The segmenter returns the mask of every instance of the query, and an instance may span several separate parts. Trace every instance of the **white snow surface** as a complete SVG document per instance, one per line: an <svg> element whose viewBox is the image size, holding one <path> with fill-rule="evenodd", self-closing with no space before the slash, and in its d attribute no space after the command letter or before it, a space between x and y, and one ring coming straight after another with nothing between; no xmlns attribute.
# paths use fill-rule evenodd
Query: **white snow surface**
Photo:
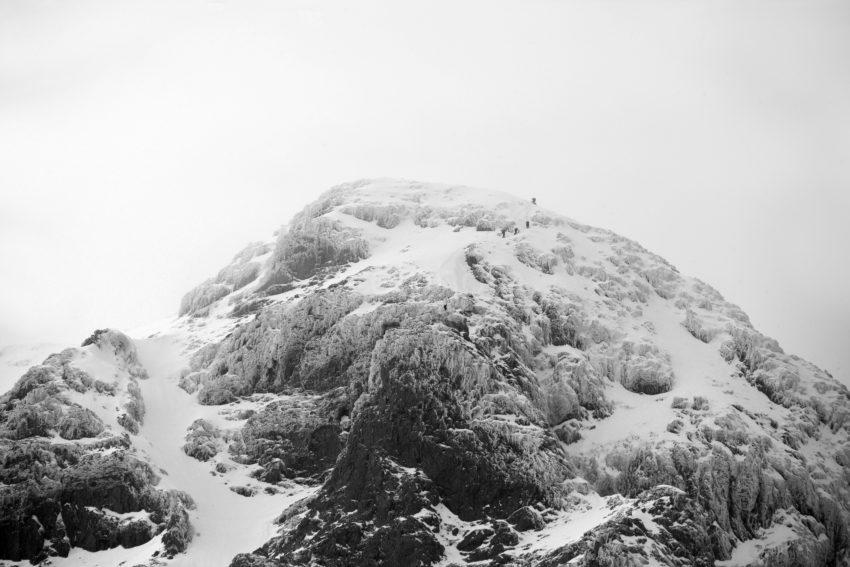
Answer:
<svg viewBox="0 0 850 567"><path fill-rule="evenodd" d="M240 552L253 550L275 535L274 519L290 504L310 494L315 489L309 488L286 494L268 495L261 491L249 498L234 493L222 479L210 474L210 465L187 456L181 449L187 429L194 420L216 414L222 408L213 406L199 406L192 397L176 386L179 372L185 365L184 344L174 336L148 338L137 341L140 361L148 370L150 378L140 384L148 410L141 432L140 448L150 456L151 462L163 471L162 487L180 489L191 495L197 507L189 515L197 534L186 554L178 555L168 564L175 566L227 565L232 557Z"/></svg>

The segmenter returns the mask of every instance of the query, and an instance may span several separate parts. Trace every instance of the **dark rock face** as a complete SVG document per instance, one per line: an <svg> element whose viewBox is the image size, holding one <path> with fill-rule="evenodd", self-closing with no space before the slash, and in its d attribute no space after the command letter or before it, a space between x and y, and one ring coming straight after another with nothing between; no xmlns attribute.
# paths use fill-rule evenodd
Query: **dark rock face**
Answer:
<svg viewBox="0 0 850 567"><path fill-rule="evenodd" d="M357 464L358 470L345 472L345 479L339 479L335 484L342 493L330 499L318 499L307 515L284 540L270 543L268 551L285 563L291 562L297 564L319 558L328 565L412 565L421 566L430 565L442 555L442 548L425 521L412 516L430 504L429 496L432 486L426 479L405 474L390 459L374 455ZM299 542L308 534L313 534L314 544L305 550ZM364 522L374 523L375 529L363 529ZM322 492L335 490L327 484Z"/></svg>
<svg viewBox="0 0 850 567"><path fill-rule="evenodd" d="M184 506L172 506L165 526L165 532L162 540L166 555L170 557L182 552L186 550L192 539L193 534L191 525L188 514Z"/></svg>
<svg viewBox="0 0 850 567"><path fill-rule="evenodd" d="M277 402L269 405L248 420L242 431L243 450L249 463L259 463L263 468L260 479L270 482L278 482L281 478L310 477L326 470L333 466L342 447L342 430L335 416L333 405L326 398L318 401L305 400L297 404Z"/></svg>
<svg viewBox="0 0 850 567"><path fill-rule="evenodd" d="M458 313L447 314L440 304L390 304L355 320L344 316L361 301L343 292L333 293L334 311L321 306L331 298L323 295L306 300L299 310L299 326L320 331L301 339L287 335L287 346L298 340L303 345L294 359L284 355L286 371L272 364L277 378L270 383L309 386L325 393L304 406L273 404L249 419L242 433L246 452L260 463L283 464L284 475L307 474L334 465L330 476L303 518L288 536L270 543L265 553L296 564L318 559L330 565L431 564L444 552L430 525L418 516L442 501L462 518L479 518L483 510L506 517L525 505L554 497L552 487L557 485L557 457L546 453L540 462L539 444L555 445L555 437L544 435L524 448L503 442L511 431L477 422L465 400L487 400L508 410L516 402L497 393L497 384L509 385L503 373L458 328ZM234 372L238 355L227 350L247 340L235 333L209 367L221 364ZM505 522L488 552L497 554L516 543L514 530ZM532 511L520 523L537 525L543 520ZM252 383L264 387L263 375L249 367L249 375L260 378ZM349 378L342 390L328 376ZM544 415L529 408L532 419L545 424ZM342 425L350 420L352 428L346 433ZM409 468L420 469L422 474L409 474ZM302 543L307 536L312 543L305 549Z"/></svg>
<svg viewBox="0 0 850 567"><path fill-rule="evenodd" d="M539 511L529 506L525 506L520 508L510 515L507 519L515 528L518 531L540 530L544 527L545 523L543 518Z"/></svg>
<svg viewBox="0 0 850 567"><path fill-rule="evenodd" d="M224 405L236 400L238 396L249 393L248 387L235 376L231 375L222 375L208 380L198 395L198 401L203 405Z"/></svg>
<svg viewBox="0 0 850 567"><path fill-rule="evenodd" d="M469 531L457 545L457 550L464 552L469 552L481 546L484 542L489 540L495 533L493 529L489 528L478 528Z"/></svg>
<svg viewBox="0 0 850 567"><path fill-rule="evenodd" d="M281 563L275 560L266 558L266 557L258 555L245 553L241 553L234 557L230 564L230 567L280 567Z"/></svg>
<svg viewBox="0 0 850 567"><path fill-rule="evenodd" d="M112 548L121 545L125 547L133 547L149 541L155 534L157 527L148 520L144 519L121 522L120 520L105 513L94 511L87 507L82 507L67 503L63 507L61 518L65 525L69 544L74 547L80 547L89 551L95 551Z"/></svg>
<svg viewBox="0 0 850 567"><path fill-rule="evenodd" d="M0 558L15 560L28 559L36 562L52 554L65 556L72 546L94 551L122 545L128 547L146 542L167 527L164 521L172 508L183 508L177 496L153 488L157 478L147 465L121 450L106 454L89 453L75 445L55 445L40 441L0 444ZM146 511L147 519L123 520L116 515Z"/></svg>

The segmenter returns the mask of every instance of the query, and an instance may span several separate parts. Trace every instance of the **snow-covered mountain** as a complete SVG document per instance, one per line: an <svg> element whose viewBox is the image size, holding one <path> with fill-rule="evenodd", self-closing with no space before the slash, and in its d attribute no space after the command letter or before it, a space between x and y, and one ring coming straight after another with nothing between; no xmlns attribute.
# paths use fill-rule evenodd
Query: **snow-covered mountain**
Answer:
<svg viewBox="0 0 850 567"><path fill-rule="evenodd" d="M829 374L791 354L753 328L745 313L714 290L624 237L584 225L510 195L464 187L372 179L334 187L293 219L272 242L250 244L226 267L183 297L178 317L126 333L99 329L78 348L65 349L26 371L0 401L0 564L213 566L350 565L694 565L849 565L850 393Z"/></svg>

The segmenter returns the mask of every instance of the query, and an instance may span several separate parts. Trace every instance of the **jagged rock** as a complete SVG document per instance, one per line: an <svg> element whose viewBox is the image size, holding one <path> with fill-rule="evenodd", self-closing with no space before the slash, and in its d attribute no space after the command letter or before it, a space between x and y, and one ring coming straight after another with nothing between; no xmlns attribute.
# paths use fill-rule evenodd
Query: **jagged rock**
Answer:
<svg viewBox="0 0 850 567"><path fill-rule="evenodd" d="M126 547L133 547L148 542L154 535L156 526L146 519L123 521L103 510L66 503L62 509L62 518L67 526L69 543L75 547L79 547L91 551L96 551L113 548L119 545Z"/></svg>
<svg viewBox="0 0 850 567"><path fill-rule="evenodd" d="M150 466L135 455L130 438L116 430L116 424L136 432L144 414L144 406L137 380L147 378L147 373L140 363L134 343L119 331L104 329L94 332L83 344L82 349L68 349L48 357L44 364L31 368L0 401L0 434L12 441L0 441L0 559L40 561L51 555L67 556L73 546L95 552L117 546L137 546L150 540L164 525L168 510L184 508L180 496L154 488L159 479ZM96 413L74 401L89 399L110 404L118 414L113 424L108 427ZM113 373L108 383L94 378L76 366L92 358ZM67 440L59 443L54 436Z"/></svg>
<svg viewBox="0 0 850 567"><path fill-rule="evenodd" d="M198 402L204 405L224 405L236 400L238 396L244 395L250 392L250 390L243 381L234 375L227 374L208 379L198 394Z"/></svg>
<svg viewBox="0 0 850 567"><path fill-rule="evenodd" d="M181 376L177 385L182 389L188 393L191 394L195 393L200 387L206 384L209 379L209 373L203 371L198 372L188 372Z"/></svg>
<svg viewBox="0 0 850 567"><path fill-rule="evenodd" d="M566 356L559 360L553 371L553 384L550 388L548 404L550 424L556 425L567 419L574 418L582 419L589 415L600 418L610 415L612 408L610 403L605 399L603 379L590 364L582 358L575 356Z"/></svg>
<svg viewBox="0 0 850 567"><path fill-rule="evenodd" d="M139 433L139 424L129 413L124 413L119 416L117 420L119 424L123 427L129 432L135 435Z"/></svg>
<svg viewBox="0 0 850 567"><path fill-rule="evenodd" d="M215 302L231 293L232 287L226 284L213 281L208 281L186 295L182 299L179 311L179 315L193 314L197 314Z"/></svg>
<svg viewBox="0 0 850 567"><path fill-rule="evenodd" d="M58 423L58 433L62 438L71 440L97 436L104 431L103 422L90 410L86 408L78 407L72 408L64 414Z"/></svg>
<svg viewBox="0 0 850 567"><path fill-rule="evenodd" d="M273 252L269 274L263 284L264 288L274 284L288 283L293 279L305 279L315 275L321 268L333 268L368 257L368 243L360 237L358 233L345 227L340 223L307 215L302 216L294 220L290 230L282 234Z"/></svg>
<svg viewBox="0 0 850 567"><path fill-rule="evenodd" d="M494 530L488 527L471 529L456 546L459 551L470 551L477 548L490 539L494 535Z"/></svg>
<svg viewBox="0 0 850 567"><path fill-rule="evenodd" d="M686 313L686 318L682 324L694 337L705 343L710 343L718 333L718 331L714 329L707 329L704 322L699 318L693 310L687 308Z"/></svg>
<svg viewBox="0 0 850 567"><path fill-rule="evenodd" d="M165 551L167 556L173 556L186 550L193 537L193 533L187 510L182 506L174 506L168 518L162 540Z"/></svg>
<svg viewBox="0 0 850 567"><path fill-rule="evenodd" d="M249 418L242 431L244 450L251 462L257 462L264 468L263 479L269 482L278 482L281 475L289 478L312 475L323 471L333 465L342 447L341 429L330 408L325 410L313 400L303 399L298 406L291 403L273 403Z"/></svg>
<svg viewBox="0 0 850 567"><path fill-rule="evenodd" d="M246 286L258 278L261 270L261 265L252 259L265 254L269 251L269 246L263 243L254 243L247 247L235 256L231 264L224 268L213 278L204 282L189 292L182 298L179 310L180 315L202 316L207 314L210 306L217 301Z"/></svg>
<svg viewBox="0 0 850 567"><path fill-rule="evenodd" d="M253 488L244 486L231 486L230 489L231 491L244 497L251 497L255 495L255 491Z"/></svg>
<svg viewBox="0 0 850 567"><path fill-rule="evenodd" d="M188 455L200 461L206 461L214 457L219 451L219 446L218 439L222 436L216 427L204 419L198 419L193 422L186 437L186 442L183 446L183 451Z"/></svg>
<svg viewBox="0 0 850 567"><path fill-rule="evenodd" d="M552 253L542 253L536 250L531 246L525 243L518 243L515 248L515 253L517 258L521 263L538 270L546 274L552 274L555 268L558 264L558 257Z"/></svg>
<svg viewBox="0 0 850 567"><path fill-rule="evenodd" d="M230 563L230 567L280 567L280 563L274 560L258 555L245 553L241 553L236 556L233 559Z"/></svg>
<svg viewBox="0 0 850 567"><path fill-rule="evenodd" d="M125 370L135 379L147 379L148 376L146 371L139 361L136 347L132 340L123 333L113 329L98 329L82 343L83 347L91 345L95 345L99 348L109 352L115 356L123 365Z"/></svg>
<svg viewBox="0 0 850 567"><path fill-rule="evenodd" d="M3 447L0 476L0 557L13 560L43 558L45 544L58 554L66 554L72 545L93 551L121 545L136 545L146 542L154 535L155 526L146 521L123 522L104 511L118 514L148 510L155 521L171 506L172 497L155 489L156 477L147 465L123 452L86 454L74 444L52 445L46 442L30 442Z"/></svg>
<svg viewBox="0 0 850 567"><path fill-rule="evenodd" d="M556 436L559 440L568 445L575 443L581 439L580 429L573 423L565 422L553 429Z"/></svg>
<svg viewBox="0 0 850 567"><path fill-rule="evenodd" d="M380 206L357 205L352 207L346 207L342 209L343 213L352 215L356 218L370 222L374 222L379 226L383 228L391 229L398 225L407 212L406 208L398 205Z"/></svg>
<svg viewBox="0 0 850 567"><path fill-rule="evenodd" d="M498 519L495 523L495 533L491 541L491 546L498 546L511 547L516 545L519 541L519 537L507 522Z"/></svg>
<svg viewBox="0 0 850 567"><path fill-rule="evenodd" d="M545 522L540 512L530 506L524 506L511 514L506 520L513 525L516 530L521 532L531 530L540 530L545 526Z"/></svg>
<svg viewBox="0 0 850 567"><path fill-rule="evenodd" d="M646 343L634 344L630 342L624 342L616 355L598 359L597 364L604 375L613 380L621 382L626 389L638 393L653 395L661 394L670 390L674 381L674 377L670 363L669 356L659 350L656 346Z"/></svg>
<svg viewBox="0 0 850 567"><path fill-rule="evenodd" d="M472 561L480 561L488 559L495 559L501 555L504 551L513 547L519 543L519 536L505 520L496 520L493 524L493 535L490 539L489 543L486 547L479 546L469 554L468 560ZM502 561L495 561L496 565L504 562Z"/></svg>

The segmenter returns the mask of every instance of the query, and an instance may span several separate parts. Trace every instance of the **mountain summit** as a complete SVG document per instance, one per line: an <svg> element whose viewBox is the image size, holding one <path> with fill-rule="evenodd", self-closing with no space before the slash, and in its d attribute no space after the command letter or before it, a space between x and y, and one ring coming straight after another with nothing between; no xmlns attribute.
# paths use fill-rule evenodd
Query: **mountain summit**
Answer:
<svg viewBox="0 0 850 567"><path fill-rule="evenodd" d="M744 312L703 282L680 274L671 264L627 238L574 221L507 194L454 186L381 179L338 185L294 217L273 241L250 244L217 274L185 295L177 317L128 334L99 329L78 348L66 349L27 371L0 401L0 559L58 565L217 565L233 567L504 565L530 566L745 565L849 565L850 394L838 381L755 330Z"/></svg>

